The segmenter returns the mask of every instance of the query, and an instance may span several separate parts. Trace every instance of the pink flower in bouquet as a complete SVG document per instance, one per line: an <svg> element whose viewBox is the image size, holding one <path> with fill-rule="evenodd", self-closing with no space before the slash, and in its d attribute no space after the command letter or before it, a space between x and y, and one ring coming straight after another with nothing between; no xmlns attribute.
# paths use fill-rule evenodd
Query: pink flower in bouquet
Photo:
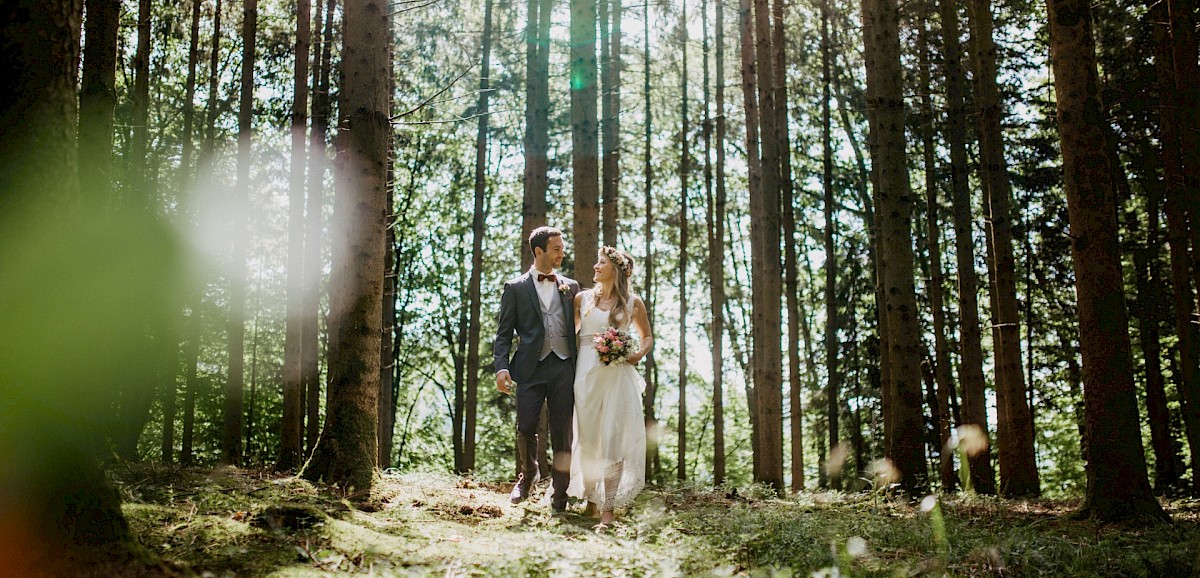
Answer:
<svg viewBox="0 0 1200 578"><path fill-rule="evenodd" d="M610 328L603 331L596 333L593 338L594 347L598 354L599 360L604 365L625 362L627 357L635 347L634 343L628 334L615 328Z"/></svg>

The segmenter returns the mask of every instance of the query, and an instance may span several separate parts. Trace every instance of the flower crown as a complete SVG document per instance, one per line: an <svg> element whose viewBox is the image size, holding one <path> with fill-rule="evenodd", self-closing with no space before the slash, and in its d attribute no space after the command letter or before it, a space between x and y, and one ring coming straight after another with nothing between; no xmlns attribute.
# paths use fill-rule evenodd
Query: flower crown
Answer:
<svg viewBox="0 0 1200 578"><path fill-rule="evenodd" d="M610 246L604 246L599 250L606 258L627 276L631 276L633 267L632 261L615 248Z"/></svg>

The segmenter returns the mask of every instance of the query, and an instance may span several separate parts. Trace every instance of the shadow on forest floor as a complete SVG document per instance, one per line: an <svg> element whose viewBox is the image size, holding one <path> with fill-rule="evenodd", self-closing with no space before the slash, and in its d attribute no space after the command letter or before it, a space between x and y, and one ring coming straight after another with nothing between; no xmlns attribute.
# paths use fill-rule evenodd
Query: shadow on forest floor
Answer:
<svg viewBox="0 0 1200 578"><path fill-rule="evenodd" d="M749 487L732 493L648 488L614 526L595 531L596 519L582 515L582 505L572 504L567 514L553 515L546 496L515 506L508 503L506 486L439 474L385 475L368 500L352 502L300 479L241 469L175 469L158 466L130 466L117 472L130 524L141 543L185 574L218 577L369 575L376 576L798 576L1196 576L1200 539L1200 502L1188 499L1165 502L1175 524L1151 526L1102 525L1065 519L1076 503L1064 501L1013 501L976 497L947 497L934 509L862 494L816 493L781 500Z"/></svg>

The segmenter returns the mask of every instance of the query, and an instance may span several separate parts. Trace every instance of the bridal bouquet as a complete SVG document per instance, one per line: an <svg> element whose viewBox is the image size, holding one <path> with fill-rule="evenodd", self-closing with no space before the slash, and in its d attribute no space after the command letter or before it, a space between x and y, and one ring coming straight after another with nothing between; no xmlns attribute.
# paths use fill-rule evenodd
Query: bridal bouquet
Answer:
<svg viewBox="0 0 1200 578"><path fill-rule="evenodd" d="M593 338L594 347L599 355L599 361L605 365L625 362L627 355L634 351L635 343L632 337L626 332L611 327L603 331L595 334Z"/></svg>

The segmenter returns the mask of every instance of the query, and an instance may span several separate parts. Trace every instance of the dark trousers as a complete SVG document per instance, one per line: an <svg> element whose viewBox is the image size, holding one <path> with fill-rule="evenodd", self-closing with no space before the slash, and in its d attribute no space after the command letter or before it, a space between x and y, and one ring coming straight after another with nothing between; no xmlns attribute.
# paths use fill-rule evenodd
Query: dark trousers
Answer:
<svg viewBox="0 0 1200 578"><path fill-rule="evenodd" d="M564 360L551 352L546 358L542 359L529 379L517 385L517 442L521 473L528 480L536 479L539 470L537 446L539 417L543 404L547 406L549 436L553 450L552 474L554 497L565 498L570 474L574 393L573 389L575 366L574 359Z"/></svg>

